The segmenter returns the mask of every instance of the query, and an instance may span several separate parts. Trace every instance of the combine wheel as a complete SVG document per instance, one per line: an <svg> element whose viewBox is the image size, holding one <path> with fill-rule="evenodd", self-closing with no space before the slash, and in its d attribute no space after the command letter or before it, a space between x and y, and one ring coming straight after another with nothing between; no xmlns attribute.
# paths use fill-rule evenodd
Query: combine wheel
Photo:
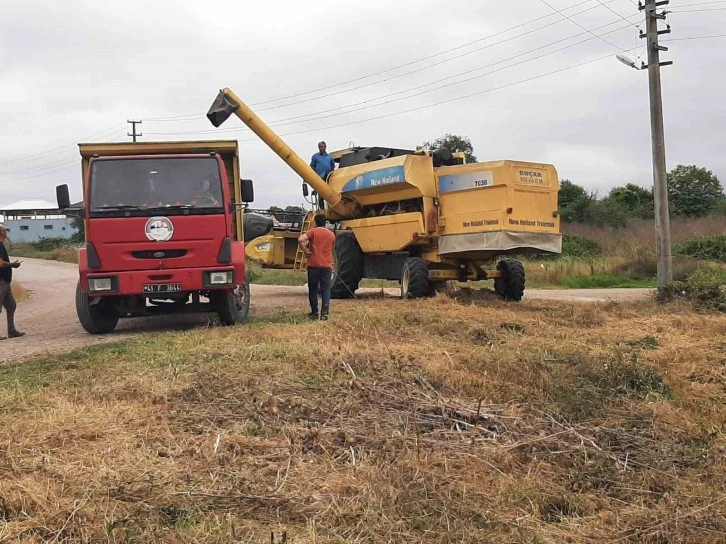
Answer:
<svg viewBox="0 0 726 544"><path fill-rule="evenodd" d="M76 290L76 308L79 321L84 329L91 334L102 334L112 332L115 328L119 320L119 316L115 309L102 301L96 305L91 305L89 297L81 288L80 282L78 282Z"/></svg>
<svg viewBox="0 0 726 544"><path fill-rule="evenodd" d="M495 293L506 300L519 301L522 299L525 288L525 273L523 265L520 261L512 259L504 259L499 262L496 269L501 272L502 276L494 280Z"/></svg>
<svg viewBox="0 0 726 544"><path fill-rule="evenodd" d="M417 257L412 257L407 259L404 263L401 282L401 299L423 298L431 295L432 290L428 275L428 264L424 259Z"/></svg>
<svg viewBox="0 0 726 544"><path fill-rule="evenodd" d="M249 280L243 285L236 285L233 290L229 292L225 291L220 292L216 297L215 303L217 308L217 313L220 320L224 325L229 326L246 321L249 315L250 301L250 291Z"/></svg>
<svg viewBox="0 0 726 544"><path fill-rule="evenodd" d="M331 293L330 295L332 299L343 299L352 298L359 285L363 271L363 253L355 238L352 234L342 234L337 236L334 253L334 267L332 280Z"/></svg>

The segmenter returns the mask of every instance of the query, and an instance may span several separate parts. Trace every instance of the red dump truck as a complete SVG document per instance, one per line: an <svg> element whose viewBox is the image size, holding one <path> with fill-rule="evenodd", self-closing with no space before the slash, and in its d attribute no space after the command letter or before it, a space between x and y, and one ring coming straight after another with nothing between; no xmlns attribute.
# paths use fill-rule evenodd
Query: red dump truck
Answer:
<svg viewBox="0 0 726 544"><path fill-rule="evenodd" d="M87 332L97 334L112 332L121 318L185 312L215 312L223 324L230 325L246 320L249 312L250 292L246 271L244 236L244 207L253 200L252 180L240 180L237 141L206 141L79 144L82 159L83 207L71 208L68 185L59 185L56 189L59 208L84 217L85 246L78 250L79 280L76 292L76 308L79 321Z"/></svg>

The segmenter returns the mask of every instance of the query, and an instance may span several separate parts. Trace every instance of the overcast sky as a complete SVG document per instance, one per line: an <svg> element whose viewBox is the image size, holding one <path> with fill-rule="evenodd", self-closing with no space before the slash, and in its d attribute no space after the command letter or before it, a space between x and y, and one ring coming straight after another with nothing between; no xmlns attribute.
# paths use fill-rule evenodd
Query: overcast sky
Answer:
<svg viewBox="0 0 726 544"><path fill-rule="evenodd" d="M55 200L55 185L68 182L73 200L81 199L79 141L130 141L128 119L142 119L140 140L238 139L243 177L255 179L256 207L302 203L299 178L234 116L217 130L203 117L220 88L229 86L306 161L324 138L330 151L354 145L412 148L448 132L469 137L479 160L512 159L553 163L560 175L604 196L612 187L630 182L650 188L652 180L647 71L633 70L614 59L620 49L645 59L644 40L635 38L643 17L632 0L414 1L368 0L362 3L336 0L247 2L211 0L200 2L161 0L45 1L4 2L0 25L0 206L24 198ZM670 1L672 34L660 37L670 49L661 58L675 63L662 69L667 165L696 164L712 170L726 183L726 109L724 105L726 38L665 41L726 33L726 2Z"/></svg>

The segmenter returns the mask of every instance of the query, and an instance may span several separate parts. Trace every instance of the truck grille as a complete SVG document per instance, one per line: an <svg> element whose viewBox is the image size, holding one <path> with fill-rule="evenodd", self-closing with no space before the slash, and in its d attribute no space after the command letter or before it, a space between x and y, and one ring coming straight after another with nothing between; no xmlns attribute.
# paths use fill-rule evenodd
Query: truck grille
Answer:
<svg viewBox="0 0 726 544"><path fill-rule="evenodd" d="M155 250L135 251L131 252L133 257L139 259L154 259L177 258L186 255L187 250L181 249L169 249L167 250Z"/></svg>

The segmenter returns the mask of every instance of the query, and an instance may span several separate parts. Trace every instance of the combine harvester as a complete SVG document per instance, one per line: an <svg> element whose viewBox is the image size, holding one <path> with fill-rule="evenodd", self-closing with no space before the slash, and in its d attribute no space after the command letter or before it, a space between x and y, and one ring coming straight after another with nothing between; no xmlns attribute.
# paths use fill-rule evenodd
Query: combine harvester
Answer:
<svg viewBox="0 0 726 544"><path fill-rule="evenodd" d="M226 88L220 91L206 116L216 128L234 113L315 191L319 208L324 210L337 235L334 278L331 296L337 298L353 297L362 278L400 280L402 299L426 297L445 287L448 281L475 281L493 279L495 292L504 299L518 301L524 296L525 273L522 263L510 256L561 253L560 217L557 210L559 183L557 172L552 165L508 160L466 164L462 153L453 154L446 149L417 151L377 147L352 149L337 153L338 168L323 180L230 90ZM290 242L298 237L293 234L277 235L273 232L258 238L247 255L272 252L267 266L290 267ZM304 268L300 258L292 262L292 268ZM307 186L303 183L303 192L307 196ZM307 228L308 220L300 228Z"/></svg>

